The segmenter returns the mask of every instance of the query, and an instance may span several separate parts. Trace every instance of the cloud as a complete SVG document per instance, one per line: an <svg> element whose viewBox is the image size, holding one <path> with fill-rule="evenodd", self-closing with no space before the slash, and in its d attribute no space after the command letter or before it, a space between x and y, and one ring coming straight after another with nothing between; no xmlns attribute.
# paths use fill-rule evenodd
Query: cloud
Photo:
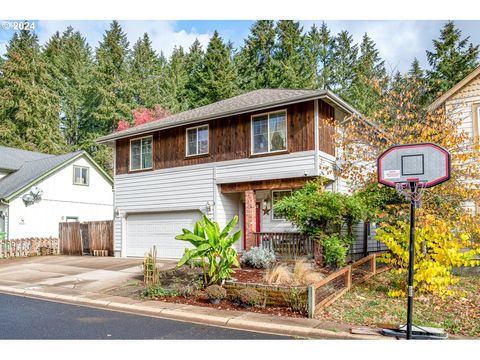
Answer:
<svg viewBox="0 0 480 360"><path fill-rule="evenodd" d="M182 29L175 30L175 21L120 21L121 26L126 34L131 47L146 32L148 33L152 42L152 46L158 53L163 52L165 56L169 57L175 46L182 46L187 49L197 38L205 49L211 36L210 32L199 32L194 29L189 31ZM110 21L37 21L36 31L39 38L40 44L44 45L56 31L64 32L68 26L72 26L76 30L80 31L92 48L95 49L103 38L104 32L109 29ZM0 39L0 54L4 53L7 41L3 42Z"/></svg>

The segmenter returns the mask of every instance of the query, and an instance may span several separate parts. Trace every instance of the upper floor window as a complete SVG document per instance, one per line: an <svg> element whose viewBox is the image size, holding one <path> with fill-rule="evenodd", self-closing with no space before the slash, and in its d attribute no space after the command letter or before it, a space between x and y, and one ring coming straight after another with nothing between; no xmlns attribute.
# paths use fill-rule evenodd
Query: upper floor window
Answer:
<svg viewBox="0 0 480 360"><path fill-rule="evenodd" d="M209 150L208 138L209 136L209 131L208 125L204 125L192 128L186 129L186 152L187 156L192 156L197 155L208 154Z"/></svg>
<svg viewBox="0 0 480 360"><path fill-rule="evenodd" d="M73 179L73 183L76 185L88 185L89 183L89 168L87 167L77 166L73 166L73 172L74 170Z"/></svg>
<svg viewBox="0 0 480 360"><path fill-rule="evenodd" d="M252 119L252 153L255 154L283 151L287 150L287 116L286 111L282 111L254 116Z"/></svg>
<svg viewBox="0 0 480 360"><path fill-rule="evenodd" d="M153 144L152 136L142 138L130 140L130 170L135 170L152 169L152 142Z"/></svg>

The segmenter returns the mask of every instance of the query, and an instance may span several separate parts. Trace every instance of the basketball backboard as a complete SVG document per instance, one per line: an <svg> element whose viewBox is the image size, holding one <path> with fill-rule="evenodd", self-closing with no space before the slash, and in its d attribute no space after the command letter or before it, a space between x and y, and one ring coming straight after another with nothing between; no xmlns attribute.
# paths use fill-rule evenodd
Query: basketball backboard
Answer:
<svg viewBox="0 0 480 360"><path fill-rule="evenodd" d="M411 182L416 182L419 187L429 188L449 180L451 167L450 160L450 153L445 149L433 143L420 143L416 144L408 144L396 145L389 148L379 156L377 161L378 177L378 182L387 186L398 188L398 184L407 184Z"/></svg>

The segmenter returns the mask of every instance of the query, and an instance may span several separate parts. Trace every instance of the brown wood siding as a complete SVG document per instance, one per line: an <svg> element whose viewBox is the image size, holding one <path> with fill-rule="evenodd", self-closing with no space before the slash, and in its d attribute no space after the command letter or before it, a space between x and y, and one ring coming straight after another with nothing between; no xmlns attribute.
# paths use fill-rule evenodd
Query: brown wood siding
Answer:
<svg viewBox="0 0 480 360"><path fill-rule="evenodd" d="M314 150L314 101L308 101L287 106L228 117L185 126L161 130L151 134L154 138L153 149L154 153L153 170L213 162L243 159L253 156L274 156L280 153L251 155L251 116L284 109L287 111L288 150L282 153ZM186 157L186 129L190 127L209 124L209 154ZM326 137L333 126L329 121L322 122L322 119L327 119L334 114L334 108L319 99L320 139L320 150L334 154L334 146L332 137ZM116 174L124 174L129 172L129 147L130 139L122 139L116 141Z"/></svg>
<svg viewBox="0 0 480 360"><path fill-rule="evenodd" d="M335 112L333 107L323 101L319 101L319 150L331 155L335 156L335 143L334 139L335 133Z"/></svg>

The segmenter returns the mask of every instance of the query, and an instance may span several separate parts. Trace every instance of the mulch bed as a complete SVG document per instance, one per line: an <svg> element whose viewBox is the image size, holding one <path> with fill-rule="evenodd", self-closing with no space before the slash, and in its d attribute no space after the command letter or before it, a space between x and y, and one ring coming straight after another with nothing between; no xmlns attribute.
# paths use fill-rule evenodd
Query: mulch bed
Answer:
<svg viewBox="0 0 480 360"><path fill-rule="evenodd" d="M219 304L215 305L210 303L204 292L198 292L198 293L187 298L180 296L158 298L155 300L167 302L213 308L220 310L233 310L267 314L285 317L290 317L303 318L307 316L294 311L287 307L265 307L245 308L239 305L226 300L221 300Z"/></svg>

